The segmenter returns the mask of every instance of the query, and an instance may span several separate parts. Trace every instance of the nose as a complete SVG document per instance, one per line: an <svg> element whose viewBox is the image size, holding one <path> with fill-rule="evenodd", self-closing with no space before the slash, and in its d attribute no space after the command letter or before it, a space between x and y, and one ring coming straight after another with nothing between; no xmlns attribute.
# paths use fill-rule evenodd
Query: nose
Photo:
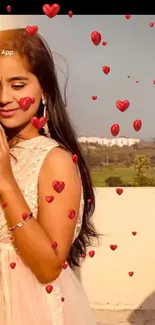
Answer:
<svg viewBox="0 0 155 325"><path fill-rule="evenodd" d="M7 87L0 87L0 107L3 107L7 105L8 104L13 102L13 99L9 90Z"/></svg>

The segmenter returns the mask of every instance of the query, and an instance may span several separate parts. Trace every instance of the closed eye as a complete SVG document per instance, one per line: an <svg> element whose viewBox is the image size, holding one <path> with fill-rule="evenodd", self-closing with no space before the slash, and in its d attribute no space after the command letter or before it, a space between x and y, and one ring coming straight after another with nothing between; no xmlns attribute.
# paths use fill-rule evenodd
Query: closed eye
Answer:
<svg viewBox="0 0 155 325"><path fill-rule="evenodd" d="M13 85L12 88L17 89L19 89L25 87L25 85Z"/></svg>

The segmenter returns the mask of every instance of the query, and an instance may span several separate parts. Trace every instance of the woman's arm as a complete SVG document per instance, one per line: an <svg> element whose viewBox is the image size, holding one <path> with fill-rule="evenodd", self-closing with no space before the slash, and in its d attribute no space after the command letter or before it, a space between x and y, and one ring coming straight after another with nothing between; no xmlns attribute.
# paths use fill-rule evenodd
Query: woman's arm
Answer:
<svg viewBox="0 0 155 325"><path fill-rule="evenodd" d="M20 255L23 260L31 269L41 283L45 284L50 282L58 277L62 269L62 263L64 263L68 256L71 246L74 234L80 202L81 191L80 180L76 166L73 162L70 154L62 148L54 148L46 157L42 166L39 177L38 194L39 205L38 208L38 216L37 221L33 218L28 220L23 226L22 228L16 228L13 232L16 246L19 250ZM22 194L20 189L15 180L6 183L6 184L0 192L1 200L7 202L7 206L5 209L6 218L11 226L15 225L22 219L22 215L24 212L29 213L31 212ZM52 183L56 180L65 182L65 188L61 193L57 193L53 188ZM70 219L68 216L70 209L74 209L76 213L74 218ZM49 203L46 201L45 197L53 194L54 198L53 202ZM53 250L52 245L53 240L57 243L57 248Z"/></svg>

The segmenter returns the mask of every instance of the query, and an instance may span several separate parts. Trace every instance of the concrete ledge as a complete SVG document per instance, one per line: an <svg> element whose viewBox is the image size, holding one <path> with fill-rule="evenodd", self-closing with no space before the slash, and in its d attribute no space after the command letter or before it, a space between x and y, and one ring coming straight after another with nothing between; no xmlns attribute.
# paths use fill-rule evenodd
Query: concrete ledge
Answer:
<svg viewBox="0 0 155 325"><path fill-rule="evenodd" d="M94 312L96 317L97 323L97 325L155 325L155 310L141 310L143 309L137 310L121 310L117 311L105 310L99 310L95 309Z"/></svg>

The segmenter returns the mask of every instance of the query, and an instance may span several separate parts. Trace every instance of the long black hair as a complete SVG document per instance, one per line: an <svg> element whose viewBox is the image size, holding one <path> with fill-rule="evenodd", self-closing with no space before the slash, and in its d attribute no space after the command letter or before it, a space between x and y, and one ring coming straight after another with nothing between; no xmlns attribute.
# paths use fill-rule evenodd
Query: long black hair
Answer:
<svg viewBox="0 0 155 325"><path fill-rule="evenodd" d="M0 31L0 50L8 50L16 52L23 57L28 59L29 71L33 73L37 77L44 92L47 98L48 126L51 138L55 140L73 154L78 155L78 163L83 187L84 199L84 206L82 226L80 233L72 244L68 258L68 262L71 267L80 266L79 261L80 256L86 253L87 246L91 245L93 238L98 238L98 234L96 232L91 218L95 209L95 199L91 177L79 143L66 109L66 97L63 99L59 88L55 66L52 53L46 42L38 33L34 35L29 35L25 29L11 29L11 30ZM43 114L43 106L41 102L36 116L40 118ZM11 130L5 129L8 138ZM38 133L45 135L42 128Z"/></svg>

